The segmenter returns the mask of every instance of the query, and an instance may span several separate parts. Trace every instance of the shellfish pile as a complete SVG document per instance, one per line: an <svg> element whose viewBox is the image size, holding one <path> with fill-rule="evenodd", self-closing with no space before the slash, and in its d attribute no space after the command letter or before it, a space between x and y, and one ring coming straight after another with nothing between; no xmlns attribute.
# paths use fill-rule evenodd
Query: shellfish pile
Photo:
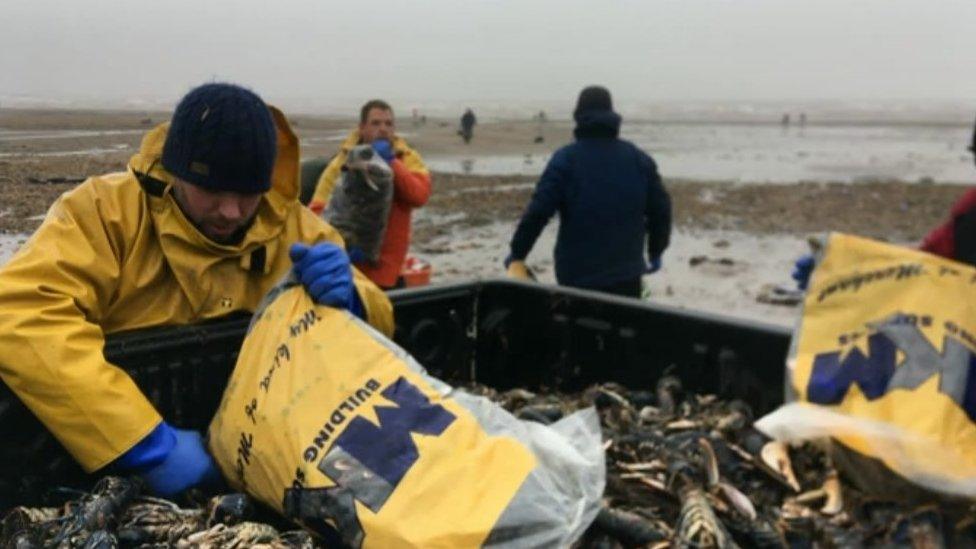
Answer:
<svg viewBox="0 0 976 549"><path fill-rule="evenodd" d="M242 494L231 494L214 496L201 505L183 508L171 501L140 495L140 484L137 480L108 476L99 480L90 492L79 494L59 508L38 508L16 507L6 514L0 526L0 546L21 549L43 547L105 549L116 547L176 548L207 547L236 548L253 547L270 549L315 548L311 535L301 529L281 533L272 525L254 520L256 510L248 497Z"/></svg>
<svg viewBox="0 0 976 549"><path fill-rule="evenodd" d="M615 384L596 385L577 395L537 394L520 389L499 393L489 388L472 386L465 389L489 397L520 418L549 423L577 409L592 405L599 411L606 453L607 477L603 509L577 546L590 548L635 547L854 547L869 546L930 548L952 546L976 546L976 507L972 502L944 501L933 495L929 501L883 501L858 490L834 470L828 445L805 444L795 448L769 439L753 427L753 410L744 402L685 392L678 377L662 376L653 391L634 391ZM881 472L880 476L894 481L892 473Z"/></svg>
<svg viewBox="0 0 976 549"><path fill-rule="evenodd" d="M578 394L535 393L520 389L499 392L485 386L469 385L464 390L490 398L521 419L549 424L582 407L596 406L601 419L607 463L607 484L602 508L592 526L575 545L580 548L647 547L804 547L899 546L925 548L976 545L976 507L967 502L921 504L876 500L842 480L823 447L807 444L795 448L770 440L753 428L753 411L747 403L685 392L678 377L664 376L653 391L635 391L613 384L596 385ZM0 543L3 547L253 547L280 548L325 546L324 542L291 527L258 508L242 493L202 498L184 508L171 501L141 495L139 481L105 476L88 492L78 493L58 507L36 508L18 507L8 511L3 519Z"/></svg>

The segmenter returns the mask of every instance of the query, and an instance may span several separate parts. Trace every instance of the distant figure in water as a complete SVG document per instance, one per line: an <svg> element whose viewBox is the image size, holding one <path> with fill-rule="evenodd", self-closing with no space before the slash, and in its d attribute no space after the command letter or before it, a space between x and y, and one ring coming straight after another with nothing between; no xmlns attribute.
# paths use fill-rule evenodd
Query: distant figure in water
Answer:
<svg viewBox="0 0 976 549"><path fill-rule="evenodd" d="M465 143L468 144L473 136L473 129L476 124L476 118L472 110L468 108L461 117L459 134L461 135Z"/></svg>
<svg viewBox="0 0 976 549"><path fill-rule="evenodd" d="M790 117L789 113L784 113L781 120L781 126L785 129L789 127L790 123Z"/></svg>
<svg viewBox="0 0 976 549"><path fill-rule="evenodd" d="M535 143L544 143L544 125L546 121L546 115L544 110L540 110L538 114L534 117L537 122L537 130L536 135L533 141Z"/></svg>
<svg viewBox="0 0 976 549"><path fill-rule="evenodd" d="M805 128L806 122L807 121L805 112L801 112L799 116L799 125L801 129Z"/></svg>

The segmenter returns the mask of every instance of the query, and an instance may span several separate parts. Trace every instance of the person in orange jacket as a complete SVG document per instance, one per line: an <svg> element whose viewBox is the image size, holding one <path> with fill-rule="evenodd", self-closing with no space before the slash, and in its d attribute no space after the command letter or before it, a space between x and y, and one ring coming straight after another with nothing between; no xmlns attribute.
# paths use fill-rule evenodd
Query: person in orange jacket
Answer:
<svg viewBox="0 0 976 549"><path fill-rule="evenodd" d="M395 133L394 113L390 105L383 100L373 99L364 104L360 112L360 124L342 144L338 153L330 162L320 177L309 207L317 213L324 212L351 149L360 144L370 144L379 156L388 163L394 173L394 193L379 259L374 264L364 261L355 262L355 266L377 285L386 290L403 287L404 283L400 274L409 247L412 210L423 206L431 195L431 180L429 172L420 155Z"/></svg>

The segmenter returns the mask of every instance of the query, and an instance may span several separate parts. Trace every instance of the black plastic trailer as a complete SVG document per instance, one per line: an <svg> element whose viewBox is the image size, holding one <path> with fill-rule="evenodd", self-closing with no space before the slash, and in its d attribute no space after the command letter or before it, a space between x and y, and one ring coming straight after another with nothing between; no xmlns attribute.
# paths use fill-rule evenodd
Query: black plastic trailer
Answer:
<svg viewBox="0 0 976 549"><path fill-rule="evenodd" d="M476 381L502 390L513 387L579 389L596 382L614 381L633 388L652 388L660 375L671 367L689 389L747 400L758 414L773 408L783 400L783 367L791 333L786 328L704 314L638 301L560 287L504 280L492 280L397 291L389 294L395 306L396 340L435 376L454 384ZM109 336L104 353L108 359L126 369L167 420L179 427L205 429L217 407L250 320L241 316L200 325L158 328ZM91 481L5 385L0 385L0 510L16 504L34 503L51 486L83 486Z"/></svg>

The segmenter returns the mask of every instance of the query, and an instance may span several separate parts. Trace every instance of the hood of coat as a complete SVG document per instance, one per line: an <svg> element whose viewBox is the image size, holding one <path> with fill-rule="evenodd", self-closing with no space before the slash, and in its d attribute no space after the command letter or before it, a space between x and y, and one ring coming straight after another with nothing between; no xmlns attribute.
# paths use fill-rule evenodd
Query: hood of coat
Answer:
<svg viewBox="0 0 976 549"><path fill-rule="evenodd" d="M574 118L577 124L574 130L574 136L578 139L599 137L610 138L614 138L618 137L622 119L620 115L612 111L606 110L593 110L589 111L583 111L575 114Z"/></svg>

